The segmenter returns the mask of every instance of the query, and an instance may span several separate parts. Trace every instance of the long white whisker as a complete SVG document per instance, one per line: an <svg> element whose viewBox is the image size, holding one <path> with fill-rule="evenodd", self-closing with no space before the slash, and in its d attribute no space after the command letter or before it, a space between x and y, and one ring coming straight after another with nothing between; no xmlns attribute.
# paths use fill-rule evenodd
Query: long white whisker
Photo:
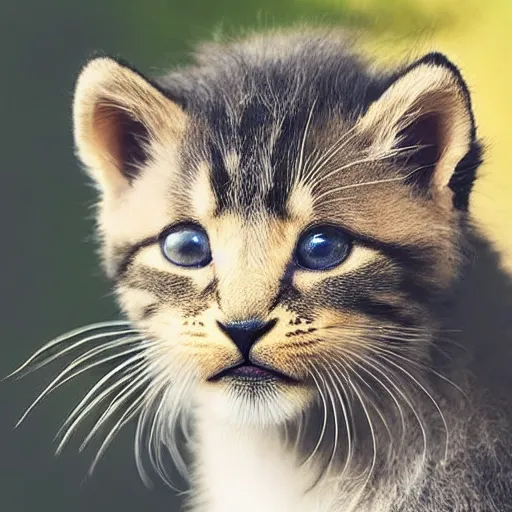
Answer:
<svg viewBox="0 0 512 512"><path fill-rule="evenodd" d="M389 448L389 452L392 452L394 443L394 437L387 421L381 410L377 404L374 399L367 395L366 398L369 403L373 408L381 421L388 435L390 441ZM375 390L370 385L358 372L353 373L357 379L367 388L369 392L375 394ZM371 372L365 372L369 375L375 378ZM380 379L374 379L378 381ZM352 360L352 362L356 362Z"/></svg>
<svg viewBox="0 0 512 512"><path fill-rule="evenodd" d="M349 201L354 199L358 199L358 197L356 196L345 196L341 197L337 197L326 201L322 201L322 205L321 203L322 208L325 208L326 205L336 203L334 204L338 204L342 202Z"/></svg>
<svg viewBox="0 0 512 512"><path fill-rule="evenodd" d="M95 397L89 404L85 405L66 431L55 452L59 455L75 431L80 425L83 419L98 405L107 397L126 382L132 380L137 373L144 365L144 361L137 364L126 373L123 371L119 372L124 375L116 380L109 386ZM60 434L65 429L65 425L63 425L56 436L57 439ZM80 452L86 446L84 444L78 448Z"/></svg>
<svg viewBox="0 0 512 512"><path fill-rule="evenodd" d="M148 390L147 398L138 421L135 435L134 446L135 460L137 469L144 483L149 487L152 485L151 479L145 469L142 454L143 453L142 442L149 418L154 417L154 404L157 398L163 394L164 383L163 379L155 379ZM148 453L151 454L151 443L148 439ZM167 482L175 492L180 491Z"/></svg>
<svg viewBox="0 0 512 512"><path fill-rule="evenodd" d="M429 391L409 372L400 365L393 361L389 358L385 356L380 356L384 359L390 364L399 370L410 378L428 397L435 407L439 414L444 427L445 433L445 460L448 456L449 436L449 432L447 423L444 415L436 400L433 397Z"/></svg>
<svg viewBox="0 0 512 512"><path fill-rule="evenodd" d="M357 372L355 372L351 364L351 359L345 352L345 359L343 360L339 358L334 357L333 360L338 363L343 367L343 371L341 371L341 375L345 381L350 390L357 391L354 386L353 382L351 381L347 370L345 370L346 366L357 376ZM352 443L351 445L350 452L345 464L344 473L349 466L352 460L353 454ZM346 396L348 396L347 390L337 374L334 374L337 380ZM352 409L350 405L350 401L346 401L350 411L350 417L354 416ZM373 425L369 424L371 433L373 429ZM359 401L361 402L361 396L356 395ZM358 479L366 472L363 472L362 475L355 477ZM367 422L370 416L366 415ZM361 404L364 410L364 405L362 402ZM375 456L375 449L374 454Z"/></svg>
<svg viewBox="0 0 512 512"><path fill-rule="evenodd" d="M116 327L124 325L129 325L129 323L124 321L112 321L110 322L102 322L93 324L72 330L52 340L39 349L31 356L19 367L11 373L5 378L9 378L18 374L26 368L36 359L41 355L55 346L77 336L89 331L96 330L108 327ZM119 332L111 334L108 332L103 334L106 336L119 334ZM126 332L132 331L130 330Z"/></svg>
<svg viewBox="0 0 512 512"><path fill-rule="evenodd" d="M67 382L73 379L79 375L97 366L109 361L140 349L139 347L132 349L129 351L118 353L85 366L85 367L75 372L71 373L75 368L109 348L102 347L102 349L94 349L79 358L71 363L51 381L32 403L26 410L15 425L15 429L23 422L34 408L50 393Z"/></svg>
<svg viewBox="0 0 512 512"><path fill-rule="evenodd" d="M302 179L304 160L304 154L307 137L314 110L316 105L317 99L315 98L310 109L306 123L301 143L299 154L298 163L297 162L296 182Z"/></svg>
<svg viewBox="0 0 512 512"><path fill-rule="evenodd" d="M349 384L358 398L361 404L362 408L367 420L371 435L372 443L372 453L373 451L372 461L368 473L367 477L363 486L365 488L371 477L373 473L376 463L377 459L377 444L376 437L373 425L369 414L363 398L360 392L357 387L352 380L348 374L347 376L348 384Z"/></svg>
<svg viewBox="0 0 512 512"><path fill-rule="evenodd" d="M148 428L147 443L149 460L152 466L163 481L170 487L179 492L173 484L165 466L163 459L162 445L167 448L177 470L182 474L185 479L189 478L187 468L175 439L177 427L181 425L180 416L183 412L183 408L187 401L185 396L190 390L193 380L192 372L187 372L187 368L182 368L181 377L176 374L174 383L170 386L166 374L155 364L152 373L158 376L153 381L151 386L153 390L150 402L151 408L147 405L138 426L136 445L136 459L138 467L142 474L146 474L142 464L141 449L142 436ZM149 411L151 411L151 420L148 425ZM158 401L156 408L152 406ZM180 383L177 389L175 383Z"/></svg>
<svg viewBox="0 0 512 512"><path fill-rule="evenodd" d="M169 485L173 486L170 477L161 462L159 447L159 443L161 443L161 438L156 436L155 433L159 426L161 412L165 406L166 395L164 392L160 398L160 402L154 413L148 438L149 456L151 464L163 481L169 483Z"/></svg>
<svg viewBox="0 0 512 512"><path fill-rule="evenodd" d="M352 162L341 167L333 170L326 174L316 181L315 185L317 185L325 180L329 178L338 172L357 164L383 160L389 158L393 157L401 153L413 150L418 148L420 146L409 146L407 147L397 148L382 154L372 155L371 157ZM350 141L358 133L355 133L344 145L336 151L336 153ZM355 124L354 128L357 126Z"/></svg>
<svg viewBox="0 0 512 512"><path fill-rule="evenodd" d="M349 350L344 347L342 351L345 354L349 355L351 362L371 377L376 380L378 384L382 387L392 400L397 408L401 421L401 447L403 444L403 439L406 431L405 422L405 417L401 406L394 394L384 382L380 378L375 375L362 364L357 361L358 359L365 362L369 366L378 372L378 369L374 367L373 363L365 358L356 353ZM361 378L359 374L355 372L356 377ZM383 421L387 428L387 423L383 420ZM364 379L363 382L368 385Z"/></svg>
<svg viewBox="0 0 512 512"><path fill-rule="evenodd" d="M390 384L402 398L413 414L418 424L421 431L423 444L422 460L425 462L427 454L427 433L423 424L423 422L415 408L410 399L390 377L382 370L387 368L378 361L370 356L366 355L364 360L373 362L372 368L380 374L383 378L387 380Z"/></svg>
<svg viewBox="0 0 512 512"><path fill-rule="evenodd" d="M304 414L305 416L304 412L302 412L299 420L297 429L296 438L293 447L293 453L297 453L298 448L302 440L303 430L305 419Z"/></svg>
<svg viewBox="0 0 512 512"><path fill-rule="evenodd" d="M341 473L341 479L345 475L351 463L353 455L352 436L352 430L350 424L350 420L345 401L337 387L334 384L334 388L341 406L345 423L346 432L347 438L347 454L342 472ZM333 372L334 377L337 381L344 395L348 397L346 389L339 377L337 372ZM346 379L345 370L344 372L342 368L341 374L345 380ZM342 361L338 361L339 364L343 365Z"/></svg>
<svg viewBox="0 0 512 512"><path fill-rule="evenodd" d="M143 369L138 374L133 371L126 377L133 381L116 394L102 415L97 421L88 434L80 446L78 451L83 451L87 445L106 421L135 393L148 382L150 381L150 376ZM144 362L136 367L144 366Z"/></svg>
<svg viewBox="0 0 512 512"><path fill-rule="evenodd" d="M142 337L137 330L133 329L133 330L118 331L105 334L97 335L86 338L75 343L68 347L66 347L57 353L45 359L36 365L33 366L30 371L36 371L56 360L62 357L66 354L76 349L81 346L96 340L118 336L123 336L115 339L119 347L123 344L123 340L126 344L133 342L133 337L127 335L137 333L137 337ZM100 346L106 346L106 343Z"/></svg>
<svg viewBox="0 0 512 512"><path fill-rule="evenodd" d="M429 341L421 329L415 328L403 328L397 329L390 326L379 326L376 333L371 331L372 337L386 341L392 340L410 342L411 340L422 341ZM414 366L425 370L454 387L459 392L465 397L467 396L463 389L450 379L433 368L416 360L414 360L402 354L397 353L381 345L374 342L370 342L374 350L385 353L393 357L395 357ZM354 334L354 327L349 331L344 327L338 327L335 329L341 333L352 335ZM355 327L360 329L360 334L365 335L369 327L362 324ZM461 346L451 340L447 340L457 346Z"/></svg>
<svg viewBox="0 0 512 512"><path fill-rule="evenodd" d="M322 170L336 154L337 154L358 134L353 133L357 125L355 125L351 128L325 152L321 156L315 163L304 180L306 184L314 183L316 178Z"/></svg>
<svg viewBox="0 0 512 512"><path fill-rule="evenodd" d="M327 393L333 414L333 442L330 455L324 467L319 470L318 475L315 479L309 486L306 493L312 490L320 481L324 476L328 476L338 448L339 428L338 416L334 396L331 389L326 380L321 377L321 375L317 373L318 377L322 379ZM333 387L335 386L332 376L328 368L324 367L325 372L326 372ZM324 363L328 364L328 362L323 358ZM313 366L312 371L316 371Z"/></svg>
<svg viewBox="0 0 512 512"><path fill-rule="evenodd" d="M67 372L68 369L77 367L84 363L105 352L112 352L116 349L122 347L138 348L141 349L152 344L153 342L146 340L139 334L126 337L118 338L100 345L87 351L73 360L69 365L65 367L64 372Z"/></svg>
<svg viewBox="0 0 512 512"><path fill-rule="evenodd" d="M131 357L127 360L117 366L98 381L86 394L64 422L56 436L58 438L67 427L67 429L60 442L55 453L59 454L65 445L76 427L85 416L92 408L89 404L83 411L83 408L100 388L111 378L120 372L125 368L145 358L145 354L139 351L136 355ZM122 355L127 355L136 351L132 349L131 351L127 351ZM116 381L113 385L115 387L109 390L116 389L118 381ZM96 398L93 403L95 404L99 403ZM103 397L107 395L102 394Z"/></svg>
<svg viewBox="0 0 512 512"><path fill-rule="evenodd" d="M189 479L188 469L179 448L179 444L176 442L175 438L178 426L182 426L181 415L184 414L185 396L190 384L189 378L185 383L180 385L179 392L173 391L172 401L168 396L166 400L166 411L173 411L171 418L167 423L163 420L159 418L159 439L166 439L165 443L174 462L176 468L185 479ZM159 415L163 412L159 410ZM164 465L160 461L160 466Z"/></svg>
<svg viewBox="0 0 512 512"><path fill-rule="evenodd" d="M112 384L105 390L89 405L83 408L82 412L79 413L76 418L65 431L60 442L59 443L56 450L56 455L59 455L63 450L76 430L81 424L82 420L103 400L126 381L132 379L133 375L129 373ZM64 427L61 427L60 432L64 431ZM61 434L59 433L56 438Z"/></svg>
<svg viewBox="0 0 512 512"><path fill-rule="evenodd" d="M105 438L98 451L89 469L88 474L91 475L94 471L97 464L111 443L115 436L131 419L137 415L143 405L145 395L144 393L139 397L130 405Z"/></svg>
<svg viewBox="0 0 512 512"><path fill-rule="evenodd" d="M306 465L313 460L321 445L324 437L327 426L327 415L328 411L326 399L324 394L321 389L320 385L315 374L320 377L316 369L312 368L311 375L314 381L321 399L323 411L323 417L321 430L318 439L314 448L305 461L300 464L302 465Z"/></svg>
<svg viewBox="0 0 512 512"><path fill-rule="evenodd" d="M334 396L330 388L330 386L326 385L327 392L332 409L333 413L334 430L333 435L333 444L329 458L326 467L325 474L328 475L331 467L336 455L338 447L339 433L339 427L337 411ZM329 369L325 368L325 370L330 380L333 387L335 387L333 378Z"/></svg>
<svg viewBox="0 0 512 512"><path fill-rule="evenodd" d="M320 179L316 181L315 186L317 186L321 183L328 179L339 172L360 164L378 161L385 159L390 158L395 155L391 153L382 155L376 156L375 155L355 160L344 165L340 167L334 169L329 172L321 177Z"/></svg>
<svg viewBox="0 0 512 512"><path fill-rule="evenodd" d="M316 203L328 195L334 193L340 192L344 190L362 187L365 186L375 185L392 182L403 181L407 180L411 176L420 170L427 166L422 166L411 171L405 175L395 177L369 181L361 183L357 183L333 188L326 191L319 195L314 198L314 202ZM361 163L375 161L378 159L364 159L358 160L337 169L335 171L340 171ZM386 157L383 157L377 160L383 160Z"/></svg>
<svg viewBox="0 0 512 512"><path fill-rule="evenodd" d="M402 355L394 352L381 346L376 345L371 347L377 352L383 354L387 354L390 356L395 357L401 360L419 368L423 369L428 372L433 374L448 384L452 386L464 396L467 396L463 389L451 380L442 374L438 372L429 366Z"/></svg>

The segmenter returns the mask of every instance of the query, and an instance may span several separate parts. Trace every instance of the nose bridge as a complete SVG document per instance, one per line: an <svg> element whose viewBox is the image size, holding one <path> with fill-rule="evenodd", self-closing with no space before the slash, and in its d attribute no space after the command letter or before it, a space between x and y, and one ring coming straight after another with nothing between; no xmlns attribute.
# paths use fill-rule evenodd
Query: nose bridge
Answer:
<svg viewBox="0 0 512 512"><path fill-rule="evenodd" d="M230 232L223 230L223 238L218 257L214 259L218 283L220 307L225 317L231 320L242 320L248 318L265 318L278 291L287 260L276 246L279 242L268 224L262 222L258 224L240 226Z"/></svg>
<svg viewBox="0 0 512 512"><path fill-rule="evenodd" d="M219 278L219 287L220 307L226 316L233 319L240 319L257 317L264 318L267 313L274 298L277 293L280 281L280 276L269 272L271 264L268 258L254 258L242 253L236 260L235 266ZM255 251L260 252L262 247L247 247L249 252Z"/></svg>

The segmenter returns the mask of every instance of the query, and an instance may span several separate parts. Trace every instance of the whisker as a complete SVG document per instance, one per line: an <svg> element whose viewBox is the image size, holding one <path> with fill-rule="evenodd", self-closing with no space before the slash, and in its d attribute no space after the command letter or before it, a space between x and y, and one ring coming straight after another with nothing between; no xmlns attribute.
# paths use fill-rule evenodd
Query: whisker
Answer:
<svg viewBox="0 0 512 512"><path fill-rule="evenodd" d="M312 461L319 449L323 440L327 426L327 404L324 393L322 391L315 374L320 378L322 378L313 366L310 373L314 381L321 399L323 410L323 417L321 430L318 439L314 448L307 458L301 464L301 466L307 465L311 461Z"/></svg>
<svg viewBox="0 0 512 512"><path fill-rule="evenodd" d="M389 427L388 423L383 414L381 410L375 402L370 396L366 395L367 400L373 408L384 426L389 437L390 443L390 450L393 444L394 438ZM361 376L359 372L354 372L355 377L359 380L364 387L368 389L369 392L375 395L377 391ZM359 364L352 358L350 358L351 362L357 366L364 371L365 369L363 365ZM365 371L370 377L374 377L371 372ZM375 380L380 383L378 379Z"/></svg>
<svg viewBox="0 0 512 512"><path fill-rule="evenodd" d="M333 329L343 334L348 334L351 338L355 332L363 336L368 336L368 332L375 339L403 341L408 342L412 340L421 341L429 341L430 340L419 328L404 328L397 329L390 326L378 327L377 332L369 326L362 324L349 329L344 326L330 326L329 330ZM454 387L460 393L467 398L467 396L463 389L447 377L430 366L384 347L373 340L365 339L365 346L371 346L376 350L398 358L414 366L422 369L430 373ZM455 330L446 330L442 332L460 332ZM404 337L400 331L405 331L407 333ZM442 338L446 341L454 341L447 338ZM453 342L454 345L461 346L457 343ZM387 334L380 332L384 330ZM346 340L350 343L350 339ZM358 342L356 338L356 346ZM398 335L392 333L398 333Z"/></svg>
<svg viewBox="0 0 512 512"><path fill-rule="evenodd" d="M349 201L354 199L358 199L358 197L356 196L345 196L341 197L337 197L326 201L322 201L321 207L324 207L329 204L334 204L332 203L338 204L342 202Z"/></svg>
<svg viewBox="0 0 512 512"><path fill-rule="evenodd" d="M363 411L365 412L365 416L368 422L369 417L364 410L364 403L361 402L362 396L356 394L357 390L354 383L349 377L348 370L342 373L342 375L346 383L349 388L355 395L363 407ZM352 359L346 353L346 357L343 361L338 358L333 359L345 367L348 366L352 373L357 376L357 372L355 372L352 366ZM369 477L373 471L370 466L370 473L368 473L368 470L364 470L361 474L354 477L355 480L358 480L364 476L366 472L367 478L363 487L364 488ZM372 439L372 445L374 448L372 458L376 458L376 440ZM369 423L370 433L372 433L373 428L373 424ZM354 417L352 409L350 408L351 417ZM341 385L341 381L337 378ZM350 401L347 403L350 404Z"/></svg>
<svg viewBox="0 0 512 512"><path fill-rule="evenodd" d="M431 373L455 388L458 391L467 399L467 395L463 389L447 377L435 370L429 366L397 353L380 346L372 344L372 349L380 353L395 357L406 362Z"/></svg>
<svg viewBox="0 0 512 512"><path fill-rule="evenodd" d="M334 384L334 388L341 406L345 423L346 432L347 436L347 454L342 472L341 473L340 478L343 478L347 471L350 466L352 459L353 455L352 436L352 428L351 430L349 415L347 411L347 406L345 405L345 401L337 387ZM332 374L337 381L344 395L348 397L346 389L339 377L337 372L333 371ZM344 368L340 373L346 379ZM340 361L337 362L342 365L344 364Z"/></svg>
<svg viewBox="0 0 512 512"><path fill-rule="evenodd" d="M149 456L151 464L163 482L168 482L171 487L174 487L169 476L167 471L161 461L160 451L158 448L158 444L161 440L160 436L156 437L155 432L158 428L159 424L161 424L160 416L161 412L165 405L166 393L162 393L159 404L154 413L148 438Z"/></svg>
<svg viewBox="0 0 512 512"><path fill-rule="evenodd" d="M146 402L139 417L137 424L134 442L134 449L136 466L140 476L146 486L151 487L152 483L144 466L142 454L143 453L142 442L147 425L152 414L154 418L154 411L153 404L158 397L162 395L163 382L161 380L159 384L156 379L148 390ZM179 490L175 488L165 480L162 480L166 483L175 491L178 492ZM151 446L149 442L147 446ZM151 453L149 449L147 453Z"/></svg>
<svg viewBox="0 0 512 512"><path fill-rule="evenodd" d="M334 142L328 150L324 152L314 164L312 168L305 177L304 182L307 185L315 182L316 179L322 170L336 154L338 154L358 133L353 133L357 125L354 125L338 140Z"/></svg>
<svg viewBox="0 0 512 512"><path fill-rule="evenodd" d="M339 427L337 411L334 396L329 385L328 386L326 382L326 388L333 414L333 426L334 430L333 435L333 443L330 456L327 462L326 467L320 474L317 480L312 487L316 486L316 485L321 478L322 474L328 475L336 455L338 447L339 431ZM330 371L326 367L325 370L330 381L332 386L335 387L334 381Z"/></svg>
<svg viewBox="0 0 512 512"><path fill-rule="evenodd" d="M297 454L298 448L302 440L304 424L305 421L304 412L302 412L300 418L298 422L297 431L295 441L293 447L293 452Z"/></svg>
<svg viewBox="0 0 512 512"><path fill-rule="evenodd" d="M74 433L80 425L83 419L100 403L111 393L120 386L127 380L133 378L133 375L129 374L113 383L105 390L101 394L98 398L94 400L92 404L88 405L80 412L75 413L76 419L70 424L68 428L62 427L61 428L56 436L56 440L60 435L62 437L55 451L55 455L59 455L68 443Z"/></svg>
<svg viewBox="0 0 512 512"><path fill-rule="evenodd" d="M328 179L339 172L359 164L373 162L378 161L396 156L392 153L387 153L382 155L374 155L353 161L342 166L334 169L329 172L321 177L320 179L316 180L315 185L316 186Z"/></svg>
<svg viewBox="0 0 512 512"><path fill-rule="evenodd" d="M30 369L31 372L36 371L47 365L68 353L76 349L80 346L95 340L100 339L108 338L119 335L124 335L109 342L100 344L100 346L90 350L81 356L82 357L96 350L99 353L107 348L113 348L118 346L129 345L138 339L142 339L142 337L137 330L128 330L126 331L118 331L110 333L106 336L102 335L91 336L77 342L70 346L65 348L54 355L44 360ZM137 333L136 335L130 336L127 335Z"/></svg>
<svg viewBox="0 0 512 512"><path fill-rule="evenodd" d="M447 423L444 415L436 400L433 397L429 391L409 372L400 365L399 365L386 356L382 356L387 362L395 367L409 377L428 397L438 412L444 427L445 433L445 461L448 456L449 436L449 432Z"/></svg>
<svg viewBox="0 0 512 512"><path fill-rule="evenodd" d="M373 362L372 368L380 374L383 378L387 380L390 384L402 398L413 414L416 420L421 431L423 443L422 459L424 464L426 459L427 449L427 433L422 420L419 415L407 394L403 391L396 384L386 373L387 368L378 361L370 356L366 355L365 358L368 363L368 359Z"/></svg>
<svg viewBox="0 0 512 512"><path fill-rule="evenodd" d="M57 447L56 454L59 454L67 443L76 429L91 411L113 392L126 382L132 380L137 375L137 371L144 367L144 361L142 361L130 368L119 372L123 376L117 379L109 386L95 397L89 404L82 408L81 412L79 413L66 431L62 440ZM58 438L65 428L64 424L55 438ZM79 451L82 451L86 443L84 443L79 447ZM121 393L125 391L124 387Z"/></svg>
<svg viewBox="0 0 512 512"><path fill-rule="evenodd" d="M73 379L83 373L106 362L141 349L138 347L113 355L90 364L72 374L71 372L80 365L107 349L102 347L101 349L94 349L79 358L71 363L51 381L32 403L26 410L16 424L15 428L19 427L35 407L50 393L65 383ZM67 374L69 376L64 379Z"/></svg>
<svg viewBox="0 0 512 512"><path fill-rule="evenodd" d="M333 442L330 455L325 464L319 469L318 474L312 483L308 487L304 494L306 494L316 487L316 486L324 476L328 476L337 451L339 434L339 429L337 412L333 395L331 390L326 381L317 373L318 377L321 378L327 392L333 415L334 426L333 433ZM335 385L328 369L324 367L324 369L327 373L333 386ZM312 366L312 371L316 371Z"/></svg>
<svg viewBox="0 0 512 512"><path fill-rule="evenodd" d="M406 326L400 326L398 327L392 324L388 325L389 324L381 324L375 328L379 331L383 331L399 333L423 333L424 329L422 327ZM445 333L460 333L463 331L459 329L441 329L440 332ZM364 322L360 322L359 325L369 327Z"/></svg>
<svg viewBox="0 0 512 512"><path fill-rule="evenodd" d="M423 166L417 168L402 176L395 177L369 181L361 183L357 183L333 188L326 191L319 195L314 198L314 202L315 204L323 198L330 194L340 192L344 190L362 187L365 186L375 185L406 180L414 174L419 171L427 167L428 166ZM353 162L342 167L336 170L339 171L346 169L355 165L367 162L376 161L377 159L362 159ZM383 158L379 159L380 160L385 159Z"/></svg>
<svg viewBox="0 0 512 512"><path fill-rule="evenodd" d="M176 442L175 437L178 430L177 427L182 425L180 416L184 414L183 409L185 401L184 396L191 381L188 380L185 385L180 386L179 393L175 389L171 400L167 396L166 403L167 406L166 411L172 411L171 420L167 423L161 419L159 421L160 429L159 438L166 440L165 444L170 453L176 468L183 477L188 481L189 477L188 468L180 451L180 445ZM162 467L163 465L161 451L160 452L159 460ZM163 427L166 427L164 432L162 433ZM162 414L161 409L158 414Z"/></svg>
<svg viewBox="0 0 512 512"><path fill-rule="evenodd" d="M138 414L143 404L145 398L145 394L143 394L130 405L105 438L98 451L89 469L88 474L91 475L94 471L96 466L110 445L115 436L130 420Z"/></svg>
<svg viewBox="0 0 512 512"><path fill-rule="evenodd" d="M307 137L314 110L317 102L317 98L315 98L310 109L306 123L301 143L300 148L297 166L296 182L301 179L303 171L304 153Z"/></svg>
<svg viewBox="0 0 512 512"><path fill-rule="evenodd" d="M6 379L10 378L18 374L26 368L41 355L57 345L84 333L108 327L116 327L125 325L129 325L129 322L123 321L110 321L108 322L101 322L78 328L68 332L52 340L39 349L31 356L19 367L7 376L4 378ZM109 336L111 333L104 333L105 336ZM119 334L119 332L112 334L115 335ZM125 332L132 332L129 330Z"/></svg>
<svg viewBox="0 0 512 512"><path fill-rule="evenodd" d="M126 377L133 380L129 385L125 387L113 398L108 406L92 428L80 446L78 451L83 451L87 445L96 434L103 424L135 393L142 387L150 381L150 376L143 369L137 374L133 371ZM141 365L137 365L137 367L144 366L143 362Z"/></svg>
<svg viewBox="0 0 512 512"><path fill-rule="evenodd" d="M386 384L384 384L380 378L376 376L362 364L357 361L357 359L363 361L367 364L374 369L372 363L361 357L356 353L343 349L344 353L350 354L351 358L351 362L359 368L366 373L380 385L390 397L394 403L399 413L401 421L401 439L400 448L403 444L403 441L406 429L405 424L405 417L401 406L397 399ZM363 382L368 385L366 381ZM357 372L355 376L358 376Z"/></svg>
<svg viewBox="0 0 512 512"><path fill-rule="evenodd" d="M79 424L86 417L89 412L114 390L118 388L127 379L126 376L117 380L95 398L90 401L94 395L109 379L118 374L131 365L143 359L146 355L139 353L117 366L98 381L86 394L64 422L55 436L56 439L61 438L56 450L56 454L60 454L62 450L69 440ZM145 363L141 361L140 365L136 365L135 369L137 369ZM130 372L128 378L132 377Z"/></svg>
<svg viewBox="0 0 512 512"><path fill-rule="evenodd" d="M392 433L388 423L382 411L378 406L373 399L367 397L369 403L373 408L384 426L389 439L390 443L388 447L388 458L390 457L393 451L394 445L394 437ZM369 386L364 380L363 382L369 387Z"/></svg>
<svg viewBox="0 0 512 512"><path fill-rule="evenodd" d="M187 371L187 368L182 368L181 376L175 375L176 382L180 383L178 389L173 388L171 394L167 376L157 366L156 364L151 373L158 376L153 379L151 387L152 391L137 425L135 448L137 466L143 477L148 478L142 459L142 439L148 431L146 444L149 461L160 478L171 488L178 492L182 492L174 486L163 459L162 445L166 448L173 461L175 467L185 479L189 479L188 469L180 452L179 445L175 439L177 428L183 426L180 416L183 412L183 408L187 401L185 396L188 392L193 381L191 371Z"/></svg>
<svg viewBox="0 0 512 512"><path fill-rule="evenodd" d="M377 442L375 433L371 418L368 412L367 408L365 404L362 396L356 385L352 380L348 374L347 376L348 384L349 384L358 398L363 410L367 420L368 425L370 430L372 442L372 453L373 451L372 461L368 473L367 477L362 487L365 488L369 481L373 473L374 469L376 465L377 457Z"/></svg>

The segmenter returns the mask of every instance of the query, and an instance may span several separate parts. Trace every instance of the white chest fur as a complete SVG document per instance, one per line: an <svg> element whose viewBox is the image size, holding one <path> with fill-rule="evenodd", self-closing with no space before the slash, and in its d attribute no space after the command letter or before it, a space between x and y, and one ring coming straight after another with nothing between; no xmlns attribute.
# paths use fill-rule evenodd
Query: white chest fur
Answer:
<svg viewBox="0 0 512 512"><path fill-rule="evenodd" d="M311 491L305 493L314 476L299 465L293 453L285 448L276 434L268 430L259 430L247 427L243 430L235 426L211 419L203 418L199 420L197 433L199 440L196 456L195 493L198 505L191 509L195 512L289 512L370 512L357 505L358 500L356 495L347 496L340 492L339 480L334 477L325 479ZM371 512L387 512L388 507L372 508Z"/></svg>

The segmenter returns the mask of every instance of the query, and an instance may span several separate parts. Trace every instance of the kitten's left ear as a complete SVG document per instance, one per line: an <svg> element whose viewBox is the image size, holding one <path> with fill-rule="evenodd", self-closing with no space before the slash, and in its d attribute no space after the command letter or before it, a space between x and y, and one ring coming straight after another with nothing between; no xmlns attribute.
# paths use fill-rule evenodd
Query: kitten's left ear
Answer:
<svg viewBox="0 0 512 512"><path fill-rule="evenodd" d="M404 157L407 171L406 180L420 192L446 207L467 209L470 191L476 175L476 169L481 162L481 149L476 139L475 126L468 89L458 69L442 54L432 53L423 57L396 76L386 90L368 109L359 122L359 129L371 142L372 153L380 155L396 150Z"/></svg>

